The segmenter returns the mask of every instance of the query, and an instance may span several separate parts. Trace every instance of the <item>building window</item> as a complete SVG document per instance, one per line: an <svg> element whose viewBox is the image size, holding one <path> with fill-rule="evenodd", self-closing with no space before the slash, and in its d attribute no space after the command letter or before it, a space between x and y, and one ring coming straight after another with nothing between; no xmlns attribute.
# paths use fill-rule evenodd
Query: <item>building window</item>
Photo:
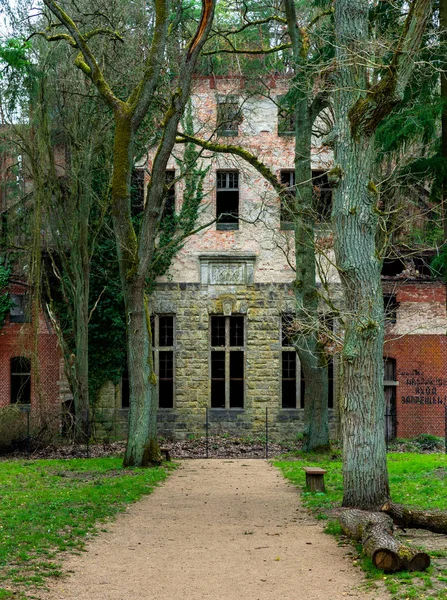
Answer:
<svg viewBox="0 0 447 600"><path fill-rule="evenodd" d="M158 407L167 409L174 407L174 346L175 330L174 315L151 315L152 341L154 368L157 379Z"/></svg>
<svg viewBox="0 0 447 600"><path fill-rule="evenodd" d="M222 136L233 137L238 135L238 128L241 121L241 117L239 104L239 100L237 96L220 96L217 100L217 133Z"/></svg>
<svg viewBox="0 0 447 600"><path fill-rule="evenodd" d="M212 316L210 321L211 371L211 408L226 408L235 409L244 407L244 382L245 360L245 322L243 316Z"/></svg>
<svg viewBox="0 0 447 600"><path fill-rule="evenodd" d="M383 357L384 369L384 385L385 407L385 428L386 440L387 442L395 439L397 432L396 405L396 389L398 385L398 381L396 381L396 360L388 357Z"/></svg>
<svg viewBox="0 0 447 600"><path fill-rule="evenodd" d="M383 294L384 310L384 315L385 325L391 325L396 323L397 319L397 311L399 304L397 301L395 294Z"/></svg>
<svg viewBox="0 0 447 600"><path fill-rule="evenodd" d="M293 329L292 325L294 320L294 314L283 314L281 317L281 406L285 409L289 409L304 408L305 390L305 383L303 370L300 364L299 358L296 352L293 348ZM333 359L328 359L328 408L333 408L334 404L334 370ZM333 325L333 321L325 317L326 326L332 329Z"/></svg>
<svg viewBox="0 0 447 600"><path fill-rule="evenodd" d="M277 97L278 113L278 136L291 136L295 134L295 116L293 112L288 105L286 101L286 95L281 95Z"/></svg>
<svg viewBox="0 0 447 600"><path fill-rule="evenodd" d="M329 222L331 217L332 203L332 189L329 184L327 172L319 171L312 171L313 195L313 205L315 213L319 221L324 222Z"/></svg>
<svg viewBox="0 0 447 600"><path fill-rule="evenodd" d="M12 404L30 404L31 400L31 361L25 357L19 356L10 359L10 399Z"/></svg>
<svg viewBox="0 0 447 600"><path fill-rule="evenodd" d="M280 198L280 228L283 230L288 230L293 229L293 209L295 201L295 170L282 170L280 173L280 178L281 182L286 188Z"/></svg>
<svg viewBox="0 0 447 600"><path fill-rule="evenodd" d="M239 173L236 171L217 171L216 176L216 212L217 224L216 226L218 230L237 230L239 227Z"/></svg>
<svg viewBox="0 0 447 600"><path fill-rule="evenodd" d="M144 203L145 189L144 180L145 174L144 169L139 169L135 168L132 172L131 181L131 212L132 218L142 213L144 209Z"/></svg>
<svg viewBox="0 0 447 600"><path fill-rule="evenodd" d="M15 294L11 294L10 298L13 304L10 310L10 323L30 323L32 319L31 318L31 309L28 295L26 294L19 295Z"/></svg>
<svg viewBox="0 0 447 600"><path fill-rule="evenodd" d="M294 319L294 314L282 314L281 319L281 407L285 409L304 408L304 379L299 359L296 352L293 347L293 335L292 326ZM297 373L299 373L299 377L297 379Z"/></svg>
<svg viewBox="0 0 447 600"><path fill-rule="evenodd" d="M316 171L312 171L313 197L313 207L315 220L322 222L328 222L331 216L332 198L332 190L329 184L326 172ZM296 189L295 170L281 170L280 175L281 183L287 188L281 196L280 203L280 226L282 230L293 229L293 209L295 202Z"/></svg>
<svg viewBox="0 0 447 600"><path fill-rule="evenodd" d="M166 197L163 211L162 218L163 219L167 217L173 217L175 213L175 202L176 198L175 189L175 182L174 184L175 176L175 170L167 170L165 175Z"/></svg>

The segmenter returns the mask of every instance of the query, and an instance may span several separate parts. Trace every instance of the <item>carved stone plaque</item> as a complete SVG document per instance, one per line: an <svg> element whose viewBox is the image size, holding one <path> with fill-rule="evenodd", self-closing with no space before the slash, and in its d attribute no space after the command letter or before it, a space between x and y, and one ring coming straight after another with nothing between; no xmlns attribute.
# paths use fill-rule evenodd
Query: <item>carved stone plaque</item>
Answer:
<svg viewBox="0 0 447 600"><path fill-rule="evenodd" d="M199 255L201 279L201 284L218 285L253 285L254 279L254 266L256 255L220 254L218 255Z"/></svg>

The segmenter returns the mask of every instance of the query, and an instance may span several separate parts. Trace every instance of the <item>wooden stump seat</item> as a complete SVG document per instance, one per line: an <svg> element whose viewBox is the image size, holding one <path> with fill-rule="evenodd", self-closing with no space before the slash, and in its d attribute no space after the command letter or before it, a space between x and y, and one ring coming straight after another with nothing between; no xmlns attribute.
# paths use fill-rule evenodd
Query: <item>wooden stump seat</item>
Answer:
<svg viewBox="0 0 447 600"><path fill-rule="evenodd" d="M316 492L325 492L324 475L327 471L324 469L316 467L302 467L306 474L306 486L309 491Z"/></svg>

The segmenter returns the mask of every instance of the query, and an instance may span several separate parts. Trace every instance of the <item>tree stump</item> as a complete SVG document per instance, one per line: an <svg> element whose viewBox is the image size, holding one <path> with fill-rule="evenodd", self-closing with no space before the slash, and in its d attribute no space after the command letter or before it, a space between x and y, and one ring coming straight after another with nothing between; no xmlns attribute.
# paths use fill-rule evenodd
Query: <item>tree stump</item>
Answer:
<svg viewBox="0 0 447 600"><path fill-rule="evenodd" d="M314 492L325 492L324 475L327 471L321 468L315 467L302 467L306 474L306 486L309 491Z"/></svg>

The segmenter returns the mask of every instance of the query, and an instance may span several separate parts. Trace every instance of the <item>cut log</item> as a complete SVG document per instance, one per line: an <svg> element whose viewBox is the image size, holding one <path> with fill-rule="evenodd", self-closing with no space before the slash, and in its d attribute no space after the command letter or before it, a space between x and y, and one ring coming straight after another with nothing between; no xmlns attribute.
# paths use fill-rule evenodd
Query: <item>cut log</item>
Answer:
<svg viewBox="0 0 447 600"><path fill-rule="evenodd" d="M404 528L416 528L425 529L437 533L447 534L447 513L439 511L421 511L398 504L388 502L381 508L382 512L390 516L397 525Z"/></svg>
<svg viewBox="0 0 447 600"><path fill-rule="evenodd" d="M425 553L402 544L393 537L393 520L383 513L364 511L356 509L346 509L338 517L343 530L348 536L362 543L364 553L371 558L374 565L386 573L390 573L402 570L419 571L427 569L430 564L430 557Z"/></svg>

